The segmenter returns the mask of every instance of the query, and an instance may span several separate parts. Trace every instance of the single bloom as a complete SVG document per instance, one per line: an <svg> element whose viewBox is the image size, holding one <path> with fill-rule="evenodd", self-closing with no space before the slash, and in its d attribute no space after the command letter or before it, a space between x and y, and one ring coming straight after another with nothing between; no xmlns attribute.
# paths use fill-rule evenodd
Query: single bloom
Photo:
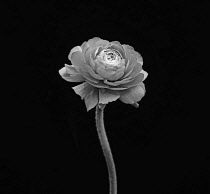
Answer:
<svg viewBox="0 0 210 194"><path fill-rule="evenodd" d="M81 99L84 99L87 110L88 111L94 107L99 104L106 104L113 101L119 99L123 102L127 104L131 104L138 108L138 103L145 94L145 87L143 82L149 74L142 69L143 64L143 60L141 55L137 52L131 46L127 45L121 45L119 41L114 41L110 42L96 37L91 39L79 46L74 47L70 52L68 57L71 62L71 65L67 65L59 70L59 73L64 80L71 82L83 82L82 84L72 87L76 94L80 95Z"/></svg>

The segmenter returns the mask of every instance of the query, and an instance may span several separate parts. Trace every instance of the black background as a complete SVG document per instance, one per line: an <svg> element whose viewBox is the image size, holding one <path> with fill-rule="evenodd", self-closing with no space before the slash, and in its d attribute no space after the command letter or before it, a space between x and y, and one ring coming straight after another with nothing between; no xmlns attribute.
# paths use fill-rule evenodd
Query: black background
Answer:
<svg viewBox="0 0 210 194"><path fill-rule="evenodd" d="M123 44L131 45L138 52L142 55L144 62L143 68L149 75L145 81L146 95L139 103L139 108L124 104L119 100L108 104L105 108L105 126L116 165L118 181L118 193L136 193L149 194L156 193L186 194L190 193L197 194L208 193L210 177L209 170L208 130L205 124L207 117L201 71L205 64L203 44L205 40L207 21L207 6L204 0L194 3L190 1L146 1L130 2L114 1L110 2L88 1L53 1L8 1L6 9L7 13L4 18L7 25L7 42L5 46L6 60L2 67L2 73L5 78L3 82L2 95L5 99L2 106L3 115L0 137L0 193L40 194L87 193L108 194L109 188L107 168L98 138L95 126L95 109L87 113L84 102L71 88L79 84L66 82L58 73L65 63L70 64L67 57L71 49L94 37L98 37L110 41L119 41Z"/></svg>

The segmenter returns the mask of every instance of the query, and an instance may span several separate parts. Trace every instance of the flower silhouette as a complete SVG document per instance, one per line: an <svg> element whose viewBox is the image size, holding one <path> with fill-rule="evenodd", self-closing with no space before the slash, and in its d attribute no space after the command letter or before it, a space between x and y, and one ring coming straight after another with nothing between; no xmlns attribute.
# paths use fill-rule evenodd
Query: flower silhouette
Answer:
<svg viewBox="0 0 210 194"><path fill-rule="evenodd" d="M149 74L142 69L143 61L142 56L138 52L134 51L133 47L126 45L122 45L117 41L110 42L96 37L85 42L81 46L77 46L72 49L68 57L72 64L73 65L67 65L59 70L59 74L67 81L72 82L83 82L82 84L72 87L76 94L80 95L81 99L84 99L87 110L88 111L94 107L99 104L106 104L113 101L119 99L123 102L127 104L131 104L138 107L138 103L145 94L145 87L143 82Z"/></svg>

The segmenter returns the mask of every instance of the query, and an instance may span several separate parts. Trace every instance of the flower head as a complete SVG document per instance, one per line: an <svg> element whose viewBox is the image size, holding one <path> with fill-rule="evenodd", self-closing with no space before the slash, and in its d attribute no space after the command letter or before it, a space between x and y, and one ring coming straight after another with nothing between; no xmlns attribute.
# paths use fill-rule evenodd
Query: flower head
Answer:
<svg viewBox="0 0 210 194"><path fill-rule="evenodd" d="M99 38L94 38L84 42L81 46L77 46L72 49L69 55L69 59L73 65L67 65L59 70L59 74L67 81L72 82L83 82L83 83L72 88L76 94L80 95L85 101L86 107L88 111L94 107L99 104L106 104L113 101L117 100L118 98L123 102L127 104L131 104L138 107L138 103L145 94L145 88L143 82L149 74L142 69L143 60L140 54L135 51L132 46L126 45L122 45L117 41L110 42Z"/></svg>

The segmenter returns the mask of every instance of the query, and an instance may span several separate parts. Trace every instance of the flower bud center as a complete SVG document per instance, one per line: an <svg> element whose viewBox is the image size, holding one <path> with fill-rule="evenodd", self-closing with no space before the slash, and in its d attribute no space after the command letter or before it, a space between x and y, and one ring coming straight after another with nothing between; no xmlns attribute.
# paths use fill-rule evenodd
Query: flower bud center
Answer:
<svg viewBox="0 0 210 194"><path fill-rule="evenodd" d="M120 62L121 64L123 60L121 55L120 54L120 53L115 50L114 50L106 49L108 50L104 50L100 53L99 57L101 62L102 62L109 66L115 66L113 67L119 66Z"/></svg>

